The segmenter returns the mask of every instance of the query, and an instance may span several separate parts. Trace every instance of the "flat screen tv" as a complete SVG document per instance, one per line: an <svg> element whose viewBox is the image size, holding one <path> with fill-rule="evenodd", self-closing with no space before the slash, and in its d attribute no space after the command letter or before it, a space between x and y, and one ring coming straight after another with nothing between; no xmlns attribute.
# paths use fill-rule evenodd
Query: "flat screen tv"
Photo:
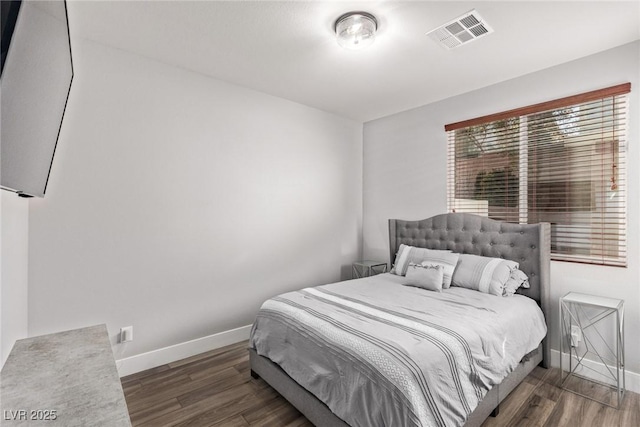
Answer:
<svg viewBox="0 0 640 427"><path fill-rule="evenodd" d="M2 58L0 104L0 188L15 192L24 197L44 197L73 76L73 69L66 2L62 0L46 1L9 1L1 0L2 14Z"/></svg>

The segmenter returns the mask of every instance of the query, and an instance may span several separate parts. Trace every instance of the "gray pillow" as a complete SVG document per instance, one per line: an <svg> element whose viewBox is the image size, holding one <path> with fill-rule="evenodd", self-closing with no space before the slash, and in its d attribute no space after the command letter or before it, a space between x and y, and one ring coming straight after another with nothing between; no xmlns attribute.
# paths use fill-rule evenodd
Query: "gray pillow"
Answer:
<svg viewBox="0 0 640 427"><path fill-rule="evenodd" d="M442 290L443 282L443 274L444 270L441 265L420 265L412 263L407 267L406 278L404 284L423 288L427 290L440 292Z"/></svg>
<svg viewBox="0 0 640 427"><path fill-rule="evenodd" d="M458 260L458 254L445 250L435 250L423 248L419 248L401 244L395 259L394 267L391 272L397 275L405 276L408 268L411 263L420 264L442 265L443 269L443 289L450 288L452 276Z"/></svg>
<svg viewBox="0 0 640 427"><path fill-rule="evenodd" d="M453 274L452 285L480 291L481 292L498 296L502 296L504 291L505 286L510 277L511 271L518 268L519 264L516 262L499 258L495 258L464 254L459 255L458 263Z"/></svg>

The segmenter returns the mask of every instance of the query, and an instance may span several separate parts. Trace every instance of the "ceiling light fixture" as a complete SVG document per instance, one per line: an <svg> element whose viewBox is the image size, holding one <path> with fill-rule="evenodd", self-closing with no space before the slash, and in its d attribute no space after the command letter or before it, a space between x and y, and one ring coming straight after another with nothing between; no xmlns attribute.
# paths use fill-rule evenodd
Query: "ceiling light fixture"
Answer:
<svg viewBox="0 0 640 427"><path fill-rule="evenodd" d="M334 29L335 29L338 44L343 47L348 49L357 50L362 49L372 44L374 40L378 25L376 18L372 15L366 12L350 12L341 16L336 20Z"/></svg>

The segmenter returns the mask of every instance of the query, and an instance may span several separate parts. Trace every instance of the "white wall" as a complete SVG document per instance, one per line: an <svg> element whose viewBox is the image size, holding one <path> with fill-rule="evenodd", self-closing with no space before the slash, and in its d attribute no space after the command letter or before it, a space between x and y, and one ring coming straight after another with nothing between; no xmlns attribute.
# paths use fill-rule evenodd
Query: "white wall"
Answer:
<svg viewBox="0 0 640 427"><path fill-rule="evenodd" d="M0 191L0 248L1 252L0 265L0 367L4 364L16 340L26 338L28 331L28 317L27 313L28 301L28 199L19 198L15 193Z"/></svg>
<svg viewBox="0 0 640 427"><path fill-rule="evenodd" d="M631 81L628 184L628 268L619 268L557 262L551 262L551 287L552 309L549 326L552 348L558 349L558 299L570 291L576 291L625 299L626 343L627 369L640 375L640 341L637 334L640 329L640 227L640 140L639 135L640 41L618 48L408 111L370 122L364 124L364 175L363 256L367 259L388 260L388 242L387 219L394 218L418 220L446 212L446 136L443 125L459 121L606 87Z"/></svg>
<svg viewBox="0 0 640 427"><path fill-rule="evenodd" d="M362 183L362 124L318 110L233 85L81 39L73 39L75 76L45 199L31 200L29 230L29 335L34 335L106 322L114 343L120 326L134 325L134 339L121 354L116 346L116 357L127 357L251 324L262 301L278 293L347 278L351 263L361 255Z"/></svg>

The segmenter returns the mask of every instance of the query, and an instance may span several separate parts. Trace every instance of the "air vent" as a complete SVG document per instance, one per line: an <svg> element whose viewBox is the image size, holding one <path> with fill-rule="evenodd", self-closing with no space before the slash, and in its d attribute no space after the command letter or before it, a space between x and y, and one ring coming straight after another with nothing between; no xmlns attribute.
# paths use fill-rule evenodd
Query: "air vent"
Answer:
<svg viewBox="0 0 640 427"><path fill-rule="evenodd" d="M474 9L472 11L465 14L426 34L435 41L448 49L452 49L472 41L494 31L491 28L480 16Z"/></svg>

